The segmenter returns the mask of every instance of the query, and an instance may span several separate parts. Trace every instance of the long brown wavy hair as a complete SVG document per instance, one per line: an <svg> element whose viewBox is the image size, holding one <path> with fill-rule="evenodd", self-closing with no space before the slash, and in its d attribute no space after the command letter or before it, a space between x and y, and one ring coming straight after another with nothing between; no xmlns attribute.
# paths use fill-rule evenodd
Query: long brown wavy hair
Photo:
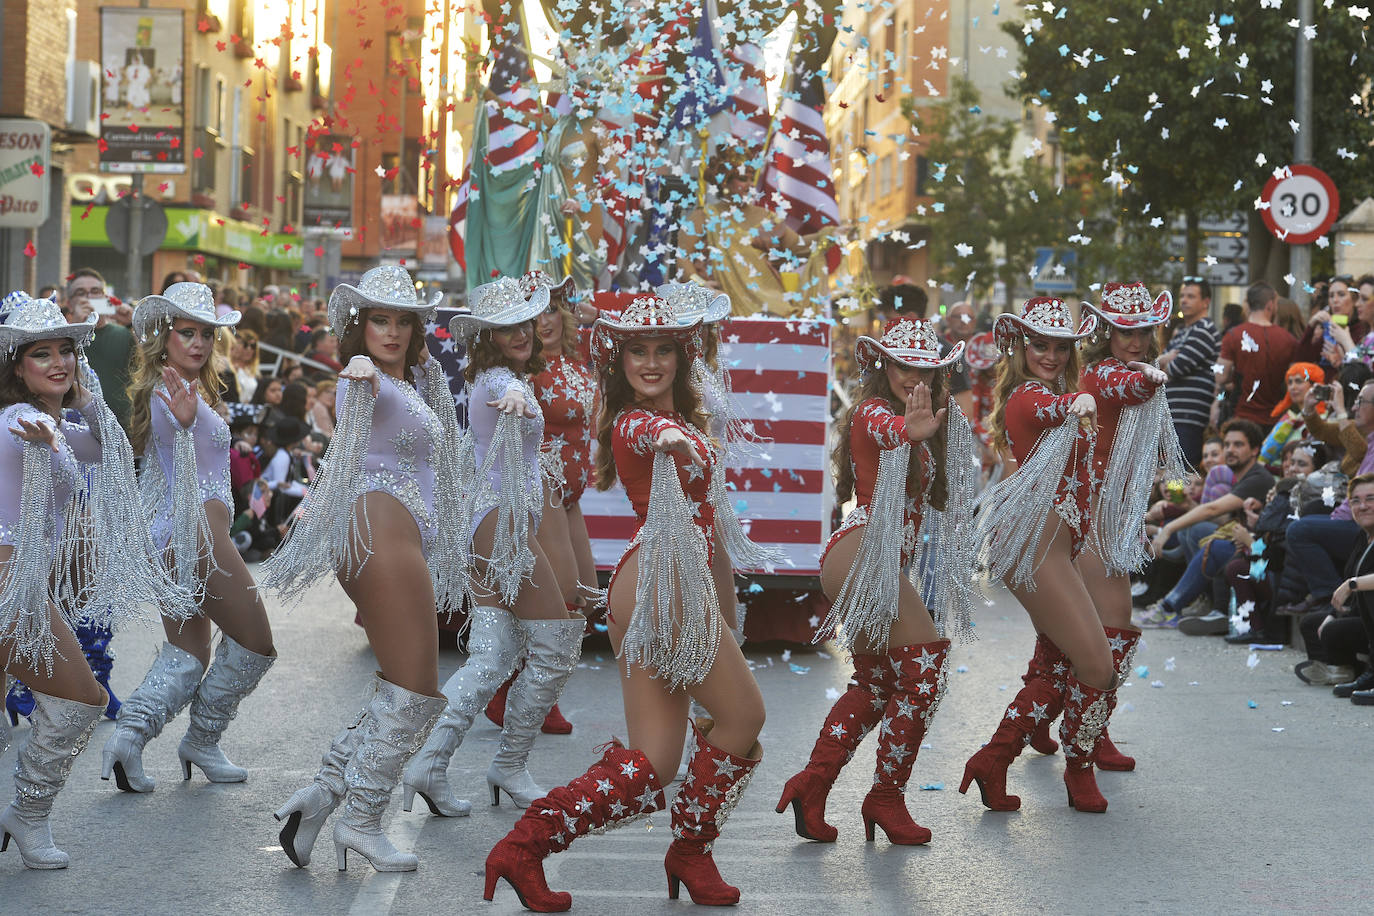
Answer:
<svg viewBox="0 0 1374 916"><path fill-rule="evenodd" d="M897 415L904 415L906 406L892 391L885 370L875 369L866 373L852 404L838 427L838 440L832 454L832 459L837 503L843 504L853 497L855 481L851 452L851 432L854 415L867 399L882 398ZM948 491L946 468L947 423L941 423L934 434L926 442L935 461L935 476L930 485L930 502L933 508L943 511L947 503ZM941 405L954 409L948 397L944 370L936 369L931 374L930 386L932 411L938 411ZM914 454L908 464L907 481L908 493L920 488L921 463Z"/></svg>
<svg viewBox="0 0 1374 916"><path fill-rule="evenodd" d="M338 362L346 366L354 356L361 355L374 359L366 349L365 327L373 308L366 308L361 310L356 320L349 323L339 342L338 353ZM421 351L425 346L425 334L424 323L420 316L407 312L403 313L413 315L412 332L405 352L405 366L407 370L419 364Z"/></svg>
<svg viewBox="0 0 1374 916"><path fill-rule="evenodd" d="M547 364L542 354L533 319L529 319L525 323L529 325L529 333L533 340L532 355L523 367L517 367L504 356L493 338L491 329L483 329L474 336L468 347L468 364L463 375L470 384L475 380L478 374L490 368L504 366L517 375L532 377L543 371Z"/></svg>
<svg viewBox="0 0 1374 916"><path fill-rule="evenodd" d="M35 397L24 382L20 380L17 371L18 362L33 347L41 343L54 343L71 342L69 338L57 338L49 340L34 341L18 349L11 358L0 363L0 410L18 403L28 403L42 410ZM72 378L72 384L62 401L62 406L67 408L75 399L81 388L79 368ZM79 363L81 353L80 348L72 343Z"/></svg>
<svg viewBox="0 0 1374 916"><path fill-rule="evenodd" d="M1025 381L1042 381L1030 371L1025 354L1027 335L1023 334L1009 357L1003 358L998 365L998 373L994 388L994 406L988 421L988 429L992 436L995 447L1004 452L1009 450L1004 420L1006 403L1011 393ZM1074 392L1079 389L1080 373L1080 357L1078 346L1071 340L1069 357L1063 372L1064 382L1063 390L1059 394Z"/></svg>
<svg viewBox="0 0 1374 916"><path fill-rule="evenodd" d="M580 359L579 348L579 326L575 317L569 309L557 305L550 308L557 308L562 321L562 334L557 353L550 352L546 346L540 345L539 354L547 364L549 358L560 355L573 360ZM537 334L537 321L536 324L536 341L538 341Z"/></svg>
<svg viewBox="0 0 1374 916"><path fill-rule="evenodd" d="M607 490L615 483L617 475L612 444L612 437L616 420L623 410L636 405L636 392L625 377L622 351L601 371L599 376L600 408L597 421L597 435L598 447L593 481L598 490ZM677 367L672 387L675 411L703 435L709 437L709 417L697 393L690 383L691 362L680 342L673 340L677 358Z"/></svg>
<svg viewBox="0 0 1374 916"><path fill-rule="evenodd" d="M138 344L127 392L130 404L129 440L135 454L142 454L149 438L151 425L151 404L154 389L161 380L162 369L166 366L167 344L171 334L171 326L163 324L156 334ZM226 385L220 375L213 349L199 373L197 391L212 409L220 405ZM216 344L219 337L228 333L222 328L216 328Z"/></svg>
<svg viewBox="0 0 1374 916"><path fill-rule="evenodd" d="M1104 359L1112 356L1110 342L1110 336L1115 327L1106 322L1099 322L1099 329L1088 341L1082 351L1081 360L1082 366L1090 366ZM1160 354L1159 334L1155 333L1150 333L1150 346L1144 358L1143 362L1152 363Z"/></svg>

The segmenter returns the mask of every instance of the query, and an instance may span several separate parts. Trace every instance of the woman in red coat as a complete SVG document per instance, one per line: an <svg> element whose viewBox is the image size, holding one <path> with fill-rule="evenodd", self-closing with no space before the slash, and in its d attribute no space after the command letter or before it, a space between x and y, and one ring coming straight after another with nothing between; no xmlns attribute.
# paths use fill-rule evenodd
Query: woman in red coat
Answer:
<svg viewBox="0 0 1374 916"><path fill-rule="evenodd" d="M1118 680L1126 679L1141 632L1131 623L1130 572L1140 569L1147 560L1143 523L1160 456L1164 455L1167 478L1182 478L1185 468L1163 391L1167 376L1152 364L1159 354L1156 329L1170 317L1173 299L1167 291L1152 301L1144 283L1106 283L1100 304L1083 303L1098 319L1098 332L1084 350L1083 391L1093 395L1098 408L1098 431L1093 457L1092 537L1075 564L1094 603L1112 652ZM1048 681L1062 694L1068 661L1049 636L1039 632L1034 653L1023 682ZM1094 761L1100 770L1133 771L1135 760L1116 749L1104 724ZM1029 743L1036 750L1049 755L1058 749L1048 730L1061 708L1057 703L1032 734ZM1109 713L1115 706L1115 693L1109 700Z"/></svg>
<svg viewBox="0 0 1374 916"><path fill-rule="evenodd" d="M859 337L855 359L865 375L854 405L841 425L834 458L837 502L857 501L825 548L821 563L821 585L834 605L820 633L834 633L855 664L855 679L827 715L806 767L788 781L776 809L781 814L790 803L799 836L833 843L838 831L824 820L826 798L837 776L869 731L880 724L874 784L861 806L868 841L879 825L892 843L915 846L931 841L931 831L913 822L902 797L922 740L945 689L950 639L943 638L947 619L967 634L970 608L968 575L940 574L921 582L921 570L969 570L972 562L972 502L976 473L971 427L949 394L945 375L964 353L962 341L943 357L933 327L925 321L900 317L889 322L881 339Z"/></svg>
<svg viewBox="0 0 1374 916"><path fill-rule="evenodd" d="M1005 360L1000 367L990 428L997 447L1011 451L1019 469L981 496L976 534L983 563L994 581L1002 580L1026 610L1036 628L1064 651L1072 670L1064 672L1062 693L1050 681L1034 680L1013 699L991 740L967 762L960 792L977 780L984 805L993 810L1017 810L1021 800L1005 792L1006 769L1025 745L1032 731L1062 701L1064 716L1060 731L1066 758L1065 782L1071 806L1086 811L1105 811L1107 804L1094 782L1093 759L1117 681L1113 657L1090 594L1075 564L1088 540L1097 403L1093 395L1079 390L1079 359L1076 344L1095 330L1097 318L1087 313L1076 327L1067 304L1055 298L1032 298L1019 312L998 317L993 329Z"/></svg>

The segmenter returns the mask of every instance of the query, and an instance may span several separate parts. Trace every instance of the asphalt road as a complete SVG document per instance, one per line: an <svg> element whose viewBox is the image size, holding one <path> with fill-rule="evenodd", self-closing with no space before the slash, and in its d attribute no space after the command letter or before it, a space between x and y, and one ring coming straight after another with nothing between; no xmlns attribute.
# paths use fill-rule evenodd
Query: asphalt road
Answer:
<svg viewBox="0 0 1374 916"><path fill-rule="evenodd" d="M827 812L841 832L837 844L808 843L793 834L791 816L772 813L783 783L805 760L833 690L843 690L849 668L832 653L753 646L748 652L768 705L764 761L715 849L723 875L742 889L741 911L760 914L914 913L1369 913L1374 907L1369 852L1371 722L1374 712L1299 683L1290 671L1300 654L1250 651L1169 631L1148 633L1135 663L1149 669L1124 687L1111 731L1120 748L1139 759L1138 771L1098 776L1111 810L1100 816L1068 809L1060 775L1063 759L1027 752L1011 771L1009 787L1024 798L1020 813L993 813L956 791L964 760L986 740L1018 685L1034 636L1016 603L1004 594L979 615L979 640L953 650L950 688L915 768L907 799L915 819L935 832L932 844L916 849L864 843L859 805L871 781L875 741L870 737L839 779ZM182 781L175 756L186 718L175 719L144 756L159 789L147 797L125 794L99 779L100 749L114 725L102 722L58 801L52 821L55 838L74 863L64 872L26 871L13 849L0 857L1 911L38 914L513 913L522 909L504 882L492 904L481 901L483 859L515 819L515 809L486 805L484 777L499 731L482 719L456 755L450 779L475 804L471 818L450 820L401 811L397 791L386 824L392 840L420 855L420 871L401 875L375 874L357 857L346 874L337 871L327 828L310 869L294 869L279 848L272 811L313 774L332 734L355 708L374 662L342 591L331 583L291 612L270 606L281 660L243 707L223 742L229 756L252 772L246 785ZM691 903L667 901L662 857L670 838L666 812L629 828L583 839L545 864L550 884L574 895L574 912L606 914L683 913ZM575 729L573 736L540 736L530 768L545 787L574 777L594 759L593 746L625 730L612 658L589 647L561 702ZM115 692L125 695L140 681L160 638L152 628L118 635ZM441 679L463 661L452 649L440 655ZM13 772L14 746L0 760L4 773Z"/></svg>

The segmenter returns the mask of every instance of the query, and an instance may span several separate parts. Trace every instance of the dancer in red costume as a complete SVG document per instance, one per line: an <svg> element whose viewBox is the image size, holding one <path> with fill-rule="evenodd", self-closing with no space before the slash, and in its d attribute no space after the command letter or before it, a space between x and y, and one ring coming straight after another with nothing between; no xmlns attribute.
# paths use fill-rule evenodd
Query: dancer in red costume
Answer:
<svg viewBox="0 0 1374 916"><path fill-rule="evenodd" d="M962 357L962 341L942 358L934 328L924 321L900 317L889 322L881 339L859 337L855 359L865 375L856 402L843 422L834 456L837 500L858 502L826 545L821 564L821 584L834 605L820 632L834 633L855 664L855 680L827 714L807 766L787 782L776 809L780 814L791 804L798 835L822 842L834 842L838 831L824 820L826 798L840 771L873 726L880 726L876 773L861 809L868 841L879 825L891 842L911 846L930 842L931 832L913 821L902 797L924 735L945 690L949 640L942 637L946 620L952 618L966 635L970 625L967 577L941 575L922 601L919 579L907 580L908 570L971 568L971 512L975 473L971 427L947 391L946 371Z"/></svg>
<svg viewBox="0 0 1374 916"><path fill-rule="evenodd" d="M541 861L587 833L618 826L665 807L663 774L674 772L681 751L690 699L694 697L710 711L715 725L704 735L692 726L696 749L670 814L674 839L664 862L672 899L684 882L696 904L729 905L739 901L739 890L723 882L711 855L712 844L763 755L757 740L764 718L762 696L737 645L727 637L710 571L714 531L709 495L716 454L700 399L690 384L690 367L701 346L700 323L680 324L667 301L655 295L636 298L617 320L599 318L593 330L592 348L602 396L595 484L605 490L619 477L640 522L608 589L610 636L624 668L621 681L628 728L628 747L614 740L586 773L536 801L486 859L485 898L492 899L498 879L506 878L527 908L545 912L568 910L572 896L549 890Z"/></svg>
<svg viewBox="0 0 1374 916"><path fill-rule="evenodd" d="M1083 811L1105 812L1107 804L1096 785L1092 762L1117 681L1112 654L1091 597L1074 563L1088 540L1097 403L1093 395L1079 390L1079 364L1076 344L1095 330L1097 318L1087 313L1075 330L1069 308L1059 299L1037 298L1026 301L1019 314L1007 313L998 317L993 330L1005 359L999 373L990 427L997 447L1011 450L1019 469L980 497L977 533L981 561L994 581L1003 580L1030 616L1036 628L1064 651L1072 668L1064 673L1062 693L1052 681L1037 679L1023 688L1011 703L991 740L967 762L960 792L977 780L984 805L994 810L1017 810L1021 799L1005 794L1006 769L1025 745L1034 728L1049 717L1051 708L1062 701L1064 717L1060 731L1066 758L1065 782L1071 806Z"/></svg>
<svg viewBox="0 0 1374 916"><path fill-rule="evenodd" d="M1167 478L1184 477L1185 467L1161 387L1168 377L1152 364L1159 351L1155 329L1169 318L1173 299L1167 291L1152 301L1144 283L1106 283L1100 305L1084 304L1098 319L1098 331L1084 352L1083 390L1095 396L1099 426L1093 459L1094 497L1092 511L1092 538L1075 563L1095 606L1111 649L1118 679L1125 680L1141 633L1131 623L1130 572L1141 568L1146 560L1143 520L1156 470L1156 456L1164 455ZM1069 662L1050 638L1041 632L1023 682L1048 681L1062 694ZM1097 747L1096 766L1104 770L1127 771L1135 768L1135 760L1116 749L1105 724ZM1040 753L1053 754L1059 747L1050 736L1050 723L1062 709L1057 702L1031 735L1029 744ZM1115 693L1109 698L1109 714L1115 707Z"/></svg>

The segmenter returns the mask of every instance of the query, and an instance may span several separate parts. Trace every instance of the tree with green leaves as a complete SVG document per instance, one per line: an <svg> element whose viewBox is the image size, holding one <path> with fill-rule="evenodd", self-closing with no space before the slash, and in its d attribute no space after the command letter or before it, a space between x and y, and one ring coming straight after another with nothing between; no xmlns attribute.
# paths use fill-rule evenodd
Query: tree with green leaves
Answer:
<svg viewBox="0 0 1374 916"><path fill-rule="evenodd" d="M1167 235L1172 217L1184 215L1188 228L1187 270L1197 272L1200 218L1239 211L1257 215L1253 207L1273 169L1292 162L1297 0L1145 0L1077 0L1057 6L1026 5L1021 20L1004 26L1020 42L1022 75L1014 89L1021 97L1054 112L1064 149L1098 166L1097 179L1119 189L1118 212L1132 214L1133 231ZM1374 192L1370 145L1374 138L1374 101L1369 84L1372 62L1368 19L1360 19L1349 4L1318 4L1311 46L1314 63L1314 164L1331 175L1348 207ZM1252 230L1252 273L1275 273L1275 263L1257 266L1256 233Z"/></svg>

